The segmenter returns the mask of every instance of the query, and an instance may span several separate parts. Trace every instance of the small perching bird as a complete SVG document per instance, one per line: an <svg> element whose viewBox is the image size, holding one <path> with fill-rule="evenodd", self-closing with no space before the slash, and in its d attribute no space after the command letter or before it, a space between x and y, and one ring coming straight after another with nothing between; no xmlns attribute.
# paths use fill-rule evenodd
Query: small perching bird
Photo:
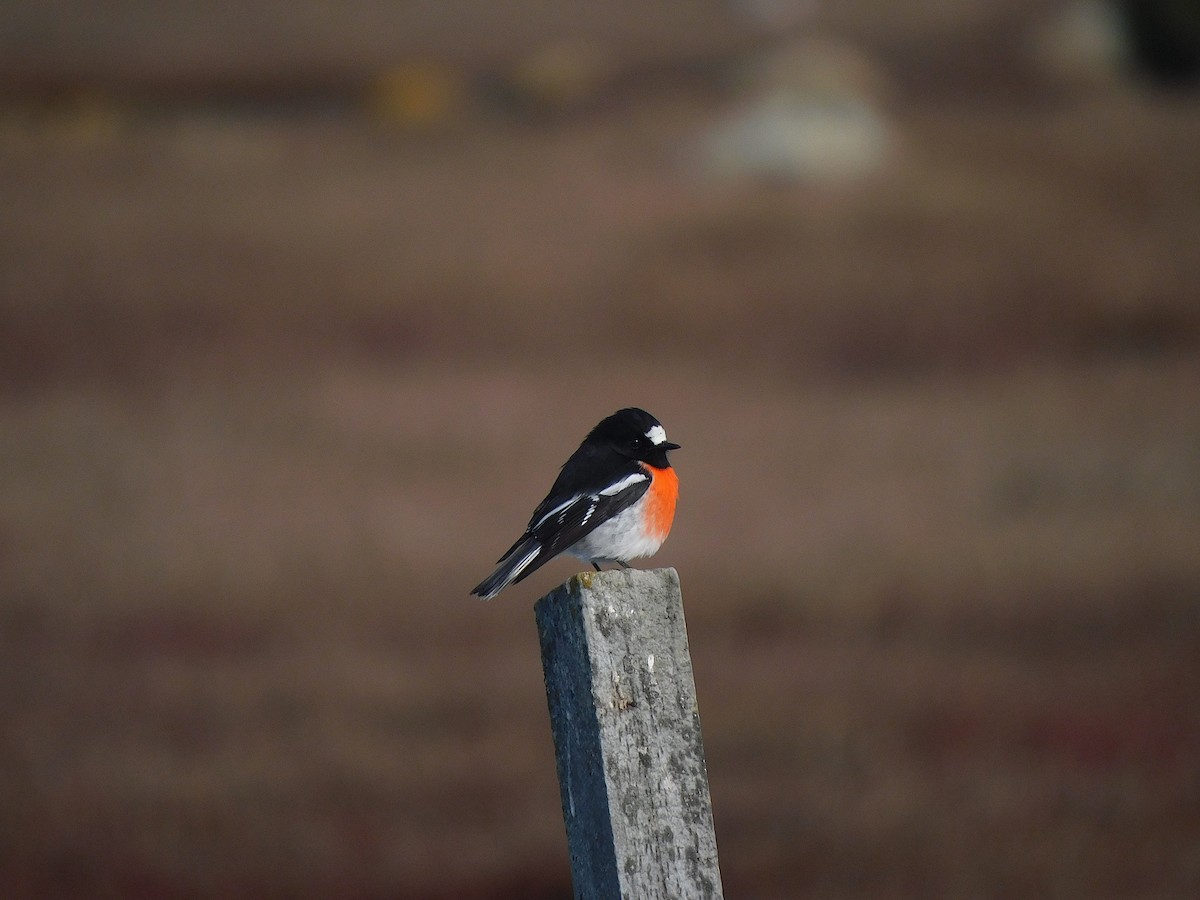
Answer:
<svg viewBox="0 0 1200 900"><path fill-rule="evenodd" d="M667 440L665 429L658 420L640 408L623 408L596 425L563 466L548 495L535 510L524 533L500 559L496 570L470 592L489 601L511 584L516 583L559 554L564 552L591 563L598 570L604 561L627 567L628 560L654 555L667 537L673 522L678 492L678 478L666 455L680 446Z"/></svg>

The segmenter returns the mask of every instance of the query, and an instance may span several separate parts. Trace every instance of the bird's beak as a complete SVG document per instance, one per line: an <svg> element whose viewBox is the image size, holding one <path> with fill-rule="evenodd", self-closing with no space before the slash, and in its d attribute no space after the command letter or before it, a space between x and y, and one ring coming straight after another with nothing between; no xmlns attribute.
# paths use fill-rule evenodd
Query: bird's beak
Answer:
<svg viewBox="0 0 1200 900"><path fill-rule="evenodd" d="M658 447L664 452L672 450L680 449L680 445L670 442L665 442Z"/></svg>

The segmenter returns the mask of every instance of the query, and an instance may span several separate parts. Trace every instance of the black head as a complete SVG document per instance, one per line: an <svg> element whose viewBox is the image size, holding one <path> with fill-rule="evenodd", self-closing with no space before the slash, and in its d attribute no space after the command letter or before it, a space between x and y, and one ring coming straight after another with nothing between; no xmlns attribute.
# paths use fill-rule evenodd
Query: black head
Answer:
<svg viewBox="0 0 1200 900"><path fill-rule="evenodd" d="M601 421L588 436L587 441L595 443L603 443L622 456L647 463L657 468L669 467L667 452L679 448L678 444L667 441L664 428L652 415L639 408L626 408L619 411Z"/></svg>

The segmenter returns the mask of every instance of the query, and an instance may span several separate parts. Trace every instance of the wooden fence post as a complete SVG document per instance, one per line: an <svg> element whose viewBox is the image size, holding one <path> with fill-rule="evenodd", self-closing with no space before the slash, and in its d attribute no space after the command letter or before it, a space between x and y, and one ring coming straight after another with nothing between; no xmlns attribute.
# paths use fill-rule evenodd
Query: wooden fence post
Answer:
<svg viewBox="0 0 1200 900"><path fill-rule="evenodd" d="M678 577L674 568L645 571L632 569L579 574L540 600L535 607L575 893L577 900L719 900L722 894L705 759Z"/></svg>

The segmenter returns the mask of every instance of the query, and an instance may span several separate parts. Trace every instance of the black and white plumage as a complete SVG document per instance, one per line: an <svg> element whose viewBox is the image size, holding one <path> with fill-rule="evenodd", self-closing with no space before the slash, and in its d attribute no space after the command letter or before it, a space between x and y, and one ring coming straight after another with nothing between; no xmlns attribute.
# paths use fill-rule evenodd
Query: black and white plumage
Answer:
<svg viewBox="0 0 1200 900"><path fill-rule="evenodd" d="M628 407L604 419L589 434L563 466L548 495L535 510L524 533L500 559L495 571L471 591L483 599L491 599L512 583L516 583L564 551L592 563L598 570L600 561L624 564L630 559L652 555L660 547L672 524L677 493L677 480L666 454L680 445L668 442L662 425L646 411Z"/></svg>

